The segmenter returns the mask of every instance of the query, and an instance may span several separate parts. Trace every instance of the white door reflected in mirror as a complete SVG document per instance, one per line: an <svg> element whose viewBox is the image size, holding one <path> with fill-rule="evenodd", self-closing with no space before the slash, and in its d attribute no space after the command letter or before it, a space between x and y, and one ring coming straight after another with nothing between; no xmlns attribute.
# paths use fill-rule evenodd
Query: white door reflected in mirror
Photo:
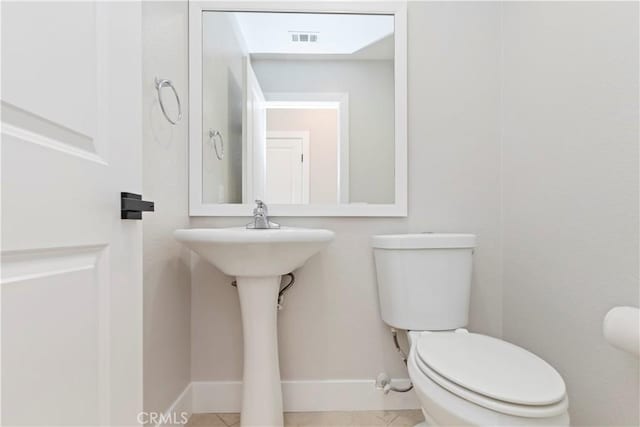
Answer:
<svg viewBox="0 0 640 427"><path fill-rule="evenodd" d="M265 200L271 204L294 204L309 203L309 132L267 132L266 155L266 183Z"/></svg>

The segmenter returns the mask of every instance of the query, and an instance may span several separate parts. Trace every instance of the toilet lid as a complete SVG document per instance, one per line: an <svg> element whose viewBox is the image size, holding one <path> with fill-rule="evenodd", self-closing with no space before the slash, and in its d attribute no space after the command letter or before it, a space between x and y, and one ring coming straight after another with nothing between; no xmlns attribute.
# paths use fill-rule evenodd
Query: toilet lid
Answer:
<svg viewBox="0 0 640 427"><path fill-rule="evenodd" d="M418 342L416 350L420 360L439 375L456 384L481 395L506 402L523 405L549 405L561 401L565 396L566 391L564 381L554 368L537 356L517 346L495 338L473 333L431 333L422 335Z"/></svg>

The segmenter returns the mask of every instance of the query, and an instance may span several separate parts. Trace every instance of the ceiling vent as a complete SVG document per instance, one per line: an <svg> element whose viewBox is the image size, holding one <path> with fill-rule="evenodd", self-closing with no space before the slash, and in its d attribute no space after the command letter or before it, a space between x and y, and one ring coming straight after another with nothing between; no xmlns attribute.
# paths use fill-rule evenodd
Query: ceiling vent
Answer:
<svg viewBox="0 0 640 427"><path fill-rule="evenodd" d="M314 43L318 41L318 32L298 32L290 31L291 41L294 42L310 43Z"/></svg>

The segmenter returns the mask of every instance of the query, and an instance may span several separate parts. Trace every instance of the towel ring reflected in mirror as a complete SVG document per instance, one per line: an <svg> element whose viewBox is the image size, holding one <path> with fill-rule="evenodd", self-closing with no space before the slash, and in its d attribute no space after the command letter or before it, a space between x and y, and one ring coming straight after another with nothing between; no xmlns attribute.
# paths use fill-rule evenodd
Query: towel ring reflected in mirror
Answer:
<svg viewBox="0 0 640 427"><path fill-rule="evenodd" d="M182 116L182 111L180 99L178 94L171 80L165 79L159 79L157 76L155 79L155 85L158 95L158 99L161 110L166 119L173 125L175 125L181 120ZM171 89L175 97L178 109L178 115L176 119L172 119L168 114L163 103L162 92L162 87L167 87Z"/></svg>
<svg viewBox="0 0 640 427"><path fill-rule="evenodd" d="M210 129L209 132L209 140L214 149L216 156L219 160L223 160L225 154L224 149L224 140L222 135L219 131Z"/></svg>

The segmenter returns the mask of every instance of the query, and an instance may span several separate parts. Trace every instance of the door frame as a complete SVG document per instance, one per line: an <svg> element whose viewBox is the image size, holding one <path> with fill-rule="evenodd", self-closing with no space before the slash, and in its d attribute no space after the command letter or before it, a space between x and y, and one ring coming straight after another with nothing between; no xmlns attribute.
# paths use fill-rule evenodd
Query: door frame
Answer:
<svg viewBox="0 0 640 427"><path fill-rule="evenodd" d="M244 204L251 204L251 198L256 199L264 198L266 174L266 116L265 97L259 82L252 67L250 56L245 56L243 60L243 84L242 143L243 147L242 154L242 199ZM256 137L256 133L265 130L264 141ZM264 122L263 127L259 126L261 118ZM262 141L257 145L256 140Z"/></svg>
<svg viewBox="0 0 640 427"><path fill-rule="evenodd" d="M302 140L302 152L304 161L302 163L302 203L309 203L310 193L310 164L309 145L310 137L308 131L267 131L266 136L266 148L268 151L268 139L298 139Z"/></svg>
<svg viewBox="0 0 640 427"><path fill-rule="evenodd" d="M337 162L338 168L337 191L337 203L349 204L350 173L349 148L349 94L345 92L327 93L299 92L269 92L264 94L267 100L265 104L266 110L278 108L287 109L337 109Z"/></svg>

